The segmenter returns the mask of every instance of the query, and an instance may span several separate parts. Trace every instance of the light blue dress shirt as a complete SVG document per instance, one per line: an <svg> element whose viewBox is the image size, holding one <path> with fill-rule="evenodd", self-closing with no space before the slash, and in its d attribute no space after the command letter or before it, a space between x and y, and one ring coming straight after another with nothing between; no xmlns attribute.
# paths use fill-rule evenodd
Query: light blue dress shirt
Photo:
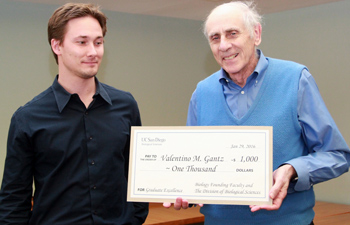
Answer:
<svg viewBox="0 0 350 225"><path fill-rule="evenodd" d="M300 77L298 93L298 119L302 129L302 133L305 143L309 150L309 155L292 159L284 164L290 164L294 167L298 175L298 181L290 186L288 192L297 191L302 191L310 189L312 185L337 177L347 171L350 165L350 150L330 114L322 98L315 81L311 74L305 68ZM257 65L253 73L248 78L245 86L241 87L228 78L224 70L218 82L222 84L226 101L231 111L236 118L240 118L244 116L254 101L262 84L266 70L268 66L268 61L261 51L258 50L260 57ZM187 126L197 126L197 120L196 91L194 91L189 105L187 121Z"/></svg>

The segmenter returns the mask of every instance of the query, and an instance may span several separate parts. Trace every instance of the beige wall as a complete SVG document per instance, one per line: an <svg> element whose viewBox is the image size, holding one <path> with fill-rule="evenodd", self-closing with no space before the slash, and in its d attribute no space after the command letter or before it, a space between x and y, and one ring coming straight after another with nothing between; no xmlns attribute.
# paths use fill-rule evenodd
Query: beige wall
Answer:
<svg viewBox="0 0 350 225"><path fill-rule="evenodd" d="M349 42L350 32L350 1L343 1L335 3L327 4L279 13L271 14L265 16L265 23L263 27L263 35L261 48L266 56L281 58L296 61L307 66L314 77L317 83L323 98L329 110L348 144L350 146L350 121L349 117L350 107L350 78L349 74L350 54L350 46ZM350 204L350 173L346 173L340 177L333 180L315 185L316 198L320 200Z"/></svg>
<svg viewBox="0 0 350 225"><path fill-rule="evenodd" d="M197 21L136 15L105 11L109 19L104 62L98 76L100 80L120 89L130 91L138 101L144 125L185 125L188 103L197 82L219 68L212 57L207 43L200 30L201 22ZM349 80L345 68L349 62L349 45L345 38L350 36L348 27L350 6L349 1L336 3L268 15L264 16L266 23L263 28L263 43L261 47L265 55L275 57L294 60L307 65L314 76L329 109L348 143L350 139L350 123L347 117L350 105L347 96L349 96ZM57 69L46 38L47 21L56 6L20 3L9 0L0 0L0 93L2 97L2 104L0 110L0 180L2 177L6 147L7 134L10 118L15 110L51 84L57 71ZM350 204L349 188L350 184L350 174L346 174L337 179L316 186L316 197L321 200Z"/></svg>

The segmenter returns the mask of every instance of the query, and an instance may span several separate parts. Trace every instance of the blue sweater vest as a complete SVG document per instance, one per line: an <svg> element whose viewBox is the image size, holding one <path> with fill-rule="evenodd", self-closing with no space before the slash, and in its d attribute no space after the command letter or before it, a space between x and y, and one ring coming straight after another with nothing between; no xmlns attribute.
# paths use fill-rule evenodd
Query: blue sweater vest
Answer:
<svg viewBox="0 0 350 225"><path fill-rule="evenodd" d="M276 59L268 58L269 64L263 83L256 98L247 113L240 119L235 118L228 107L223 92L223 88L219 80L219 71L215 73L199 83L197 87L197 115L198 125L205 126L231 125L232 126L273 126L273 169L275 170L282 164L288 160L308 154L308 151L303 141L301 130L297 116L297 93L301 71L306 67L296 63ZM205 224L233 224L237 225L258 224L279 225L283 224L294 225L305 225L310 223L314 216L313 208L315 201L313 189L300 192L288 193L282 204L281 208L276 211L271 211L261 210L252 214L248 206L224 205L206 205L200 209L205 216Z"/></svg>

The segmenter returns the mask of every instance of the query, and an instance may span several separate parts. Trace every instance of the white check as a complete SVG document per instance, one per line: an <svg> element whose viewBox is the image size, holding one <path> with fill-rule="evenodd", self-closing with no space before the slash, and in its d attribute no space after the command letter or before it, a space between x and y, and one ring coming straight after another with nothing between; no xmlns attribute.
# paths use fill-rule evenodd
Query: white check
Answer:
<svg viewBox="0 0 350 225"><path fill-rule="evenodd" d="M271 205L272 201L269 197L269 191L272 185L272 127L248 126L222 126L198 127L183 126L179 127L132 127L131 134L128 192L128 201L141 202L174 202L177 197L181 197L192 203L219 204L260 205L265 204Z"/></svg>

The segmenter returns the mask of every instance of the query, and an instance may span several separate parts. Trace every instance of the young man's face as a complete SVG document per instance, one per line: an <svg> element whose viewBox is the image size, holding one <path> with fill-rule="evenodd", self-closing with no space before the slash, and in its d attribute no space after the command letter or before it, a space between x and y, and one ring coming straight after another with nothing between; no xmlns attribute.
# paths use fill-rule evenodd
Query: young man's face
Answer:
<svg viewBox="0 0 350 225"><path fill-rule="evenodd" d="M104 41L102 29L99 23L95 18L88 16L85 17L77 18L70 20L67 24L63 43L59 43L57 46L52 45L57 51L59 67L59 73L72 76L76 76L85 79L93 77L97 74L104 52Z"/></svg>

